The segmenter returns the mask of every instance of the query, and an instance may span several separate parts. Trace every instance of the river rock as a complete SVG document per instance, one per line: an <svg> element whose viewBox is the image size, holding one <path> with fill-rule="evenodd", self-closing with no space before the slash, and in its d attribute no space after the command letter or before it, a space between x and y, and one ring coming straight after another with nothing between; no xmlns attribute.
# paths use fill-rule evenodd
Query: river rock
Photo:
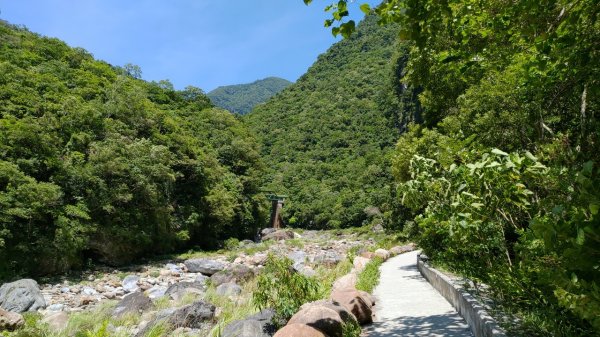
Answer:
<svg viewBox="0 0 600 337"><path fill-rule="evenodd" d="M202 294L205 289L205 284L198 282L178 282L168 287L164 294L164 295L169 296L174 300L178 300L182 298L185 294L190 293Z"/></svg>
<svg viewBox="0 0 600 337"><path fill-rule="evenodd" d="M308 306L294 314L289 321L288 324L302 324L310 326L324 332L327 336L334 337L343 337L344 322L340 316L335 310L326 307L324 306L315 305L311 306Z"/></svg>
<svg viewBox="0 0 600 337"><path fill-rule="evenodd" d="M62 312L54 312L49 314L42 319L42 322L48 324L51 330L56 331L60 331L66 328L68 323L69 317L69 316L66 312L60 311Z"/></svg>
<svg viewBox="0 0 600 337"><path fill-rule="evenodd" d="M207 302L202 301L198 301L180 308L174 311L172 315L168 318L168 322L175 328L180 327L196 328L197 329L206 328L206 324L213 320L215 312L215 306Z"/></svg>
<svg viewBox="0 0 600 337"><path fill-rule="evenodd" d="M354 258L353 262L354 270L358 273L362 272L365 268L366 266L371 260L367 258L360 256L358 256Z"/></svg>
<svg viewBox="0 0 600 337"><path fill-rule="evenodd" d="M155 299L164 296L167 289L167 287L161 286L159 285L155 285L150 288L143 293L151 299Z"/></svg>
<svg viewBox="0 0 600 337"><path fill-rule="evenodd" d="M82 293L85 295L92 296L97 294L98 292L94 289L90 287L86 286L84 288L83 286Z"/></svg>
<svg viewBox="0 0 600 337"><path fill-rule="evenodd" d="M271 234L277 231L277 230L278 229L270 227L272 228L266 228L262 229L260 233L261 237L263 237L267 235Z"/></svg>
<svg viewBox="0 0 600 337"><path fill-rule="evenodd" d="M3 284L0 288L0 307L8 311L19 313L29 311L36 311L40 309L44 309L46 306L46 302L42 294L36 281L31 279L22 279L14 282Z"/></svg>
<svg viewBox="0 0 600 337"><path fill-rule="evenodd" d="M113 311L113 316L121 317L122 316L129 313L140 313L152 307L153 305L152 301L146 296L140 292L135 292L126 296L118 303Z"/></svg>
<svg viewBox="0 0 600 337"><path fill-rule="evenodd" d="M276 333L273 337L329 337L318 329L302 324L290 324L285 326Z"/></svg>
<svg viewBox="0 0 600 337"><path fill-rule="evenodd" d="M59 303L51 305L46 308L48 311L55 312L63 311L65 307L65 305L61 303Z"/></svg>
<svg viewBox="0 0 600 337"><path fill-rule="evenodd" d="M210 276L216 273L225 269L225 264L221 262L216 260L206 259L201 258L199 259L190 259L185 261L184 263L189 272L200 273Z"/></svg>
<svg viewBox="0 0 600 337"><path fill-rule="evenodd" d="M355 273L350 273L341 277L333 283L333 290L351 289L355 289L358 278L357 274Z"/></svg>
<svg viewBox="0 0 600 337"><path fill-rule="evenodd" d="M344 258L340 254L332 250L326 250L328 251L324 251L317 253L314 257L314 262L328 266L334 266L338 264Z"/></svg>
<svg viewBox="0 0 600 337"><path fill-rule="evenodd" d="M377 249L374 253L375 256L380 258L385 261L390 257L390 252L384 249Z"/></svg>
<svg viewBox="0 0 600 337"><path fill-rule="evenodd" d="M275 332L276 328L272 323L274 312L271 310L267 309L244 319L234 321L228 324L223 330L221 337L270 337Z"/></svg>
<svg viewBox="0 0 600 337"><path fill-rule="evenodd" d="M416 249L416 245L413 243L411 243L406 245L400 246L391 247L390 252L392 255L397 255L415 250Z"/></svg>
<svg viewBox="0 0 600 337"><path fill-rule="evenodd" d="M122 280L121 285L122 283L122 288L127 292L135 292L139 289L138 284L140 277L136 275L128 275Z"/></svg>
<svg viewBox="0 0 600 337"><path fill-rule="evenodd" d="M303 310L313 306L317 306L324 307L331 309L337 312L340 317L346 323L352 321L356 322L357 321L355 316L339 303L332 300L317 300L319 301L310 302L303 304L300 308L300 310Z"/></svg>
<svg viewBox="0 0 600 337"><path fill-rule="evenodd" d="M274 240L277 241L292 239L294 239L294 234L292 231L286 230L277 230L277 231L267 234L262 237L262 241Z"/></svg>
<svg viewBox="0 0 600 337"><path fill-rule="evenodd" d="M331 295L331 299L341 305L355 316L357 320L360 324L367 324L372 322L372 299L365 299L359 291L352 289L345 289L343 290L334 290Z"/></svg>
<svg viewBox="0 0 600 337"><path fill-rule="evenodd" d="M234 283L226 283L219 285L216 289L216 294L220 295L221 296L233 296L238 295L241 293L242 289L240 286Z"/></svg>
<svg viewBox="0 0 600 337"><path fill-rule="evenodd" d="M304 264L306 260L307 255L306 252L300 250L296 250L287 254L287 257L293 261L293 263L294 269L299 270Z"/></svg>
<svg viewBox="0 0 600 337"><path fill-rule="evenodd" d="M248 266L240 264L235 264L230 267L224 270L218 272L214 274L210 277L211 283L216 286L220 285L224 283L237 282L244 282L252 278L254 275L253 271Z"/></svg>
<svg viewBox="0 0 600 337"><path fill-rule="evenodd" d="M5 330L14 330L22 327L25 323L23 316L19 313L7 311L1 308L0 309L0 331Z"/></svg>

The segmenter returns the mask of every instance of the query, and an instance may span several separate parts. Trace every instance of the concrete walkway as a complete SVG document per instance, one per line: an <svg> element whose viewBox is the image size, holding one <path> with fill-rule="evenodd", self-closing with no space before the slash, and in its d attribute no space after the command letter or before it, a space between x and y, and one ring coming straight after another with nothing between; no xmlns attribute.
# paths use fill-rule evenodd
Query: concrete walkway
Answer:
<svg viewBox="0 0 600 337"><path fill-rule="evenodd" d="M418 251L414 251L391 258L380 267L381 275L379 284L375 289L373 295L377 298L375 323L363 329L363 336L374 337L384 337L401 336L405 337L428 336L450 337L467 336L473 337L466 322L454 309L422 276L419 272L416 265Z"/></svg>

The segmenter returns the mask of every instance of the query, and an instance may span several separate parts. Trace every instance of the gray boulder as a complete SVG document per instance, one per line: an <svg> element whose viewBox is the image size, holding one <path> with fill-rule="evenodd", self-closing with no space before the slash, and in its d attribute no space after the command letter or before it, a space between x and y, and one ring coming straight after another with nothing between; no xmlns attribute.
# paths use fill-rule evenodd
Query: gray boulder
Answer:
<svg viewBox="0 0 600 337"><path fill-rule="evenodd" d="M209 276L214 274L225 269L225 265L221 262L216 260L205 259L199 258L201 259L191 259L184 261L184 265L185 265L189 272L198 272Z"/></svg>
<svg viewBox="0 0 600 337"><path fill-rule="evenodd" d="M127 275L122 281L122 286L124 290L130 292L134 292L138 290L139 288L137 284L139 282L140 278L139 276L135 275Z"/></svg>
<svg viewBox="0 0 600 337"><path fill-rule="evenodd" d="M164 294L175 300L179 300L187 293L192 293L201 294L206 288L205 284L200 282L178 282L168 287Z"/></svg>
<svg viewBox="0 0 600 337"><path fill-rule="evenodd" d="M233 296L238 295L241 293L242 289L240 286L234 283L226 283L219 285L216 289L216 294L222 296Z"/></svg>
<svg viewBox="0 0 600 337"><path fill-rule="evenodd" d="M254 275L253 271L248 266L241 264L235 264L229 268L218 272L214 274L210 277L211 283L216 286L220 285L224 283L237 282L244 282L252 278Z"/></svg>
<svg viewBox="0 0 600 337"><path fill-rule="evenodd" d="M315 263L318 263L323 264L329 266L334 266L338 264L339 262L343 260L343 256L334 251L328 250L329 251L324 251L319 253L315 255L314 260Z"/></svg>
<svg viewBox="0 0 600 337"><path fill-rule="evenodd" d="M267 235L268 235L277 231L277 229L270 227L272 228L265 228L260 231L261 238Z"/></svg>
<svg viewBox="0 0 600 337"><path fill-rule="evenodd" d="M174 311L172 315L168 318L168 322L173 328L183 327L199 329L206 328L206 325L211 323L214 317L216 307L208 302L198 301L180 308Z"/></svg>
<svg viewBox="0 0 600 337"><path fill-rule="evenodd" d="M294 270L295 268L298 272L304 264L306 260L307 255L304 251L298 250L296 250L289 253L288 253L287 257L291 259L293 262Z"/></svg>
<svg viewBox="0 0 600 337"><path fill-rule="evenodd" d="M274 240L278 241L283 240L294 239L294 232L287 230L277 230L277 231L270 233L266 235L262 236L262 241Z"/></svg>
<svg viewBox="0 0 600 337"><path fill-rule="evenodd" d="M155 299L164 296L167 289L167 287L161 286L159 285L155 285L145 291L144 294L147 296L151 299Z"/></svg>
<svg viewBox="0 0 600 337"><path fill-rule="evenodd" d="M129 313L140 313L152 307L153 305L152 301L146 296L140 292L136 292L126 296L118 303L113 311L113 316L119 317Z"/></svg>
<svg viewBox="0 0 600 337"><path fill-rule="evenodd" d="M19 313L29 311L35 311L46 308L46 302L42 294L36 281L31 279L22 279L14 282L3 284L0 288L0 307L8 311Z"/></svg>
<svg viewBox="0 0 600 337"><path fill-rule="evenodd" d="M271 310L267 309L244 319L234 321L227 325L223 330L221 337L270 337L276 332L276 326L271 322L275 313Z"/></svg>

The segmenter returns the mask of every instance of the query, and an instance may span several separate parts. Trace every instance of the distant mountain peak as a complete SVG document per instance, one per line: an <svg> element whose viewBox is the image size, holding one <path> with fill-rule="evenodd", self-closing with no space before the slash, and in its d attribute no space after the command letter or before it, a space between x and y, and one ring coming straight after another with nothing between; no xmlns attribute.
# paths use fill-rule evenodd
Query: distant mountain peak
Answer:
<svg viewBox="0 0 600 337"><path fill-rule="evenodd" d="M263 103L293 83L291 81L276 77L268 77L263 79L257 80L251 83L223 86L221 86L209 92L207 95L210 98L214 105L242 115L246 114L252 110L256 105Z"/></svg>

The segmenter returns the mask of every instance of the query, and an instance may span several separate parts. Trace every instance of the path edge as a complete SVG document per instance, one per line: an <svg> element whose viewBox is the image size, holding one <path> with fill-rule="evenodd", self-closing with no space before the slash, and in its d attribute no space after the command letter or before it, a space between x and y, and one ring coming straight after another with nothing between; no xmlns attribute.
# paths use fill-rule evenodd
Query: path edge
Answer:
<svg viewBox="0 0 600 337"><path fill-rule="evenodd" d="M417 260L417 268L422 275L458 312L466 321L475 337L506 337L505 332L500 328L495 320L491 317L480 303L470 294L457 286L445 275L430 266L426 262L426 257L418 253Z"/></svg>

